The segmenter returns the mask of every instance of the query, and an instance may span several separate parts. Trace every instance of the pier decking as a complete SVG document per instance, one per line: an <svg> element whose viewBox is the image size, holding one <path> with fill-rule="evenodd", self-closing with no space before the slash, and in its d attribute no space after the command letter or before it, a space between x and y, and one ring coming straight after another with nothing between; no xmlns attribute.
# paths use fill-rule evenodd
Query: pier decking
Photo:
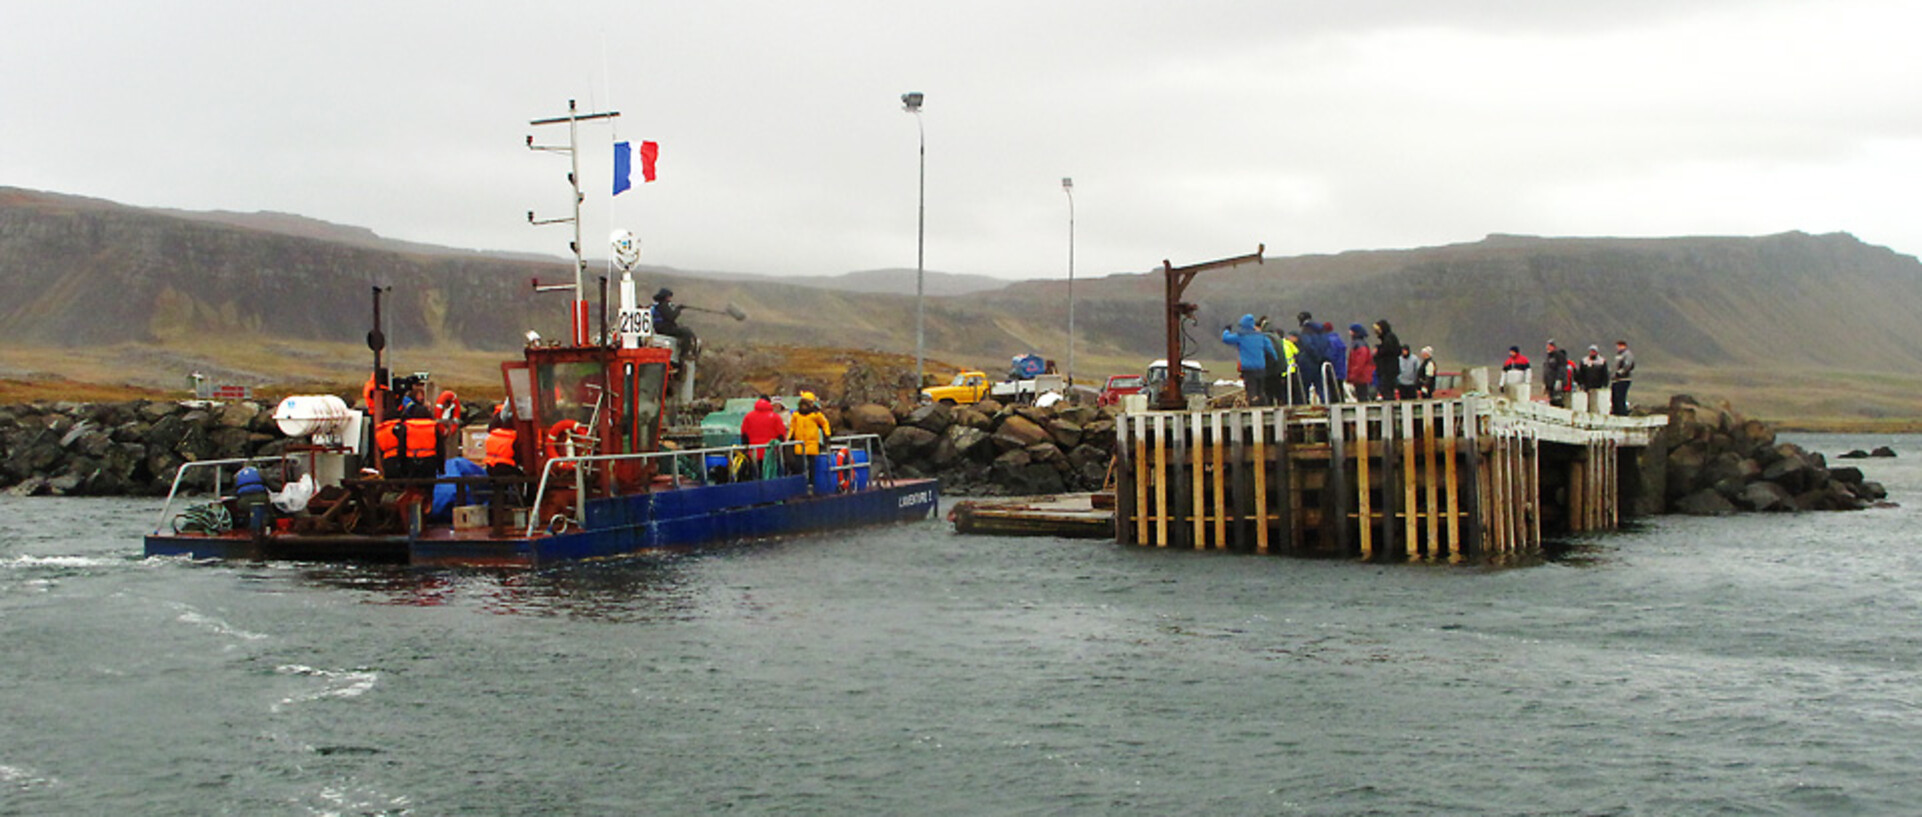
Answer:
<svg viewBox="0 0 1922 817"><path fill-rule="evenodd" d="M1636 455L1667 422L1666 416L1616 417L1473 393L1456 399L1180 412L1153 411L1124 414L1117 439L1116 536L1124 544L1379 560L1476 561L1534 553L1549 533L1613 529L1620 521L1625 486L1636 489Z"/></svg>

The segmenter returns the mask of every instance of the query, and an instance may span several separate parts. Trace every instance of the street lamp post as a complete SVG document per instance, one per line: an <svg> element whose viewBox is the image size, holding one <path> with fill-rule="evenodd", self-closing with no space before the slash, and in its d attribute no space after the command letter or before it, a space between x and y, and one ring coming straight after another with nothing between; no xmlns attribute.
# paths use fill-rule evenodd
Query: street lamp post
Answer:
<svg viewBox="0 0 1922 817"><path fill-rule="evenodd" d="M915 387L917 395L925 382L924 372L925 348L924 321L924 258L925 236L925 133L920 114L924 96L923 92L908 92L901 95L904 111L915 114L919 139L919 180L917 234L916 301L916 377Z"/></svg>
<svg viewBox="0 0 1922 817"><path fill-rule="evenodd" d="M1074 388L1075 332L1074 265L1074 215L1073 182L1071 177L1063 177L1061 181L1062 188L1067 195L1069 208L1068 277L1068 347L1067 380L1069 397L1078 403L1078 394Z"/></svg>

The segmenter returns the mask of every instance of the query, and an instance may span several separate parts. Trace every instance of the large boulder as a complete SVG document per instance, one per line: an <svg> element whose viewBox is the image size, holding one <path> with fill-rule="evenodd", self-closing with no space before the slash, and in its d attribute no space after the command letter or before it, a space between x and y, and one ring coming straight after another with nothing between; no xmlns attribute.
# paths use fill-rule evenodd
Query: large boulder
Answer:
<svg viewBox="0 0 1922 817"><path fill-rule="evenodd" d="M997 447L1004 451L1019 448L1025 448L1034 444L1048 441L1052 438L1044 427L1019 414L1007 415L992 436Z"/></svg>
<svg viewBox="0 0 1922 817"><path fill-rule="evenodd" d="M1673 510L1682 514L1703 516L1727 514L1736 511L1736 506L1721 494L1712 489L1703 489L1687 495L1673 505Z"/></svg>
<svg viewBox="0 0 1922 817"><path fill-rule="evenodd" d="M953 423L953 407L942 403L934 403L918 407L905 418L904 423L937 434L941 433Z"/></svg>
<svg viewBox="0 0 1922 817"><path fill-rule="evenodd" d="M1735 502L1739 507L1753 511L1785 511L1794 509L1791 493L1775 483L1758 481L1745 486Z"/></svg>
<svg viewBox="0 0 1922 817"><path fill-rule="evenodd" d="M1071 470L1079 481L1081 487L1092 489L1100 488L1105 481L1108 466L1112 459L1112 453L1096 446L1085 444L1075 448L1067 454Z"/></svg>
<svg viewBox="0 0 1922 817"><path fill-rule="evenodd" d="M996 447L989 443L992 437L987 431L970 426L957 424L949 427L943 436L960 457L985 461L993 457L996 452Z"/></svg>
<svg viewBox="0 0 1922 817"><path fill-rule="evenodd" d="M979 429L985 432L991 432L994 428L994 420L992 415L972 406L962 406L955 409L953 419L955 424Z"/></svg>
<svg viewBox="0 0 1922 817"><path fill-rule="evenodd" d="M1813 474L1809 464L1799 451L1789 452L1778 448L1777 452L1782 458L1764 468L1760 476L1762 480L1780 485L1794 493L1799 493L1807 489L1813 481Z"/></svg>
<svg viewBox="0 0 1922 817"><path fill-rule="evenodd" d="M215 413L215 422L222 427L244 429L248 429L254 422L256 417L260 412L260 407L254 404L245 402L233 402L220 407Z"/></svg>
<svg viewBox="0 0 1922 817"><path fill-rule="evenodd" d="M917 459L930 450L940 438L939 434L914 426L898 426L884 439L884 448L888 456L896 462L905 462Z"/></svg>
<svg viewBox="0 0 1922 817"><path fill-rule="evenodd" d="M1065 449L1071 449L1080 443L1083 435L1083 430L1081 426L1073 422L1057 417L1049 422L1046 427L1054 443Z"/></svg>
<svg viewBox="0 0 1922 817"><path fill-rule="evenodd" d="M894 430L897 424L894 413L885 406L874 403L861 403L851 407L844 413L844 420L849 431L856 434L874 434L885 438Z"/></svg>

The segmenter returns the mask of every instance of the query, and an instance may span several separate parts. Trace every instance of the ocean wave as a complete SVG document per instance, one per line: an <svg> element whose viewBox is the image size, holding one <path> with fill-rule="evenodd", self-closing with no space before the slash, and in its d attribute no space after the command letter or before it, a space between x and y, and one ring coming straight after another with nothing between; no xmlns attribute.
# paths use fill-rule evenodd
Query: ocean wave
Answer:
<svg viewBox="0 0 1922 817"><path fill-rule="evenodd" d="M0 763L0 789L20 791L57 785L59 780L43 776L32 770Z"/></svg>
<svg viewBox="0 0 1922 817"><path fill-rule="evenodd" d="M175 604L176 608L183 611L176 617L177 621L201 627L218 634L253 641L269 639L269 635L240 629L232 626L223 620L200 613L187 605Z"/></svg>
<svg viewBox="0 0 1922 817"><path fill-rule="evenodd" d="M275 672L282 675L317 678L324 680L321 690L283 698L272 707L272 711L278 712L288 705L331 698L345 699L359 697L372 689L380 677L377 672L365 669L343 670L325 670L297 664L277 665Z"/></svg>
<svg viewBox="0 0 1922 817"><path fill-rule="evenodd" d="M84 568L113 566L124 563L124 559L77 556L65 556L61 555L49 556L21 555L0 561L0 567L15 568Z"/></svg>

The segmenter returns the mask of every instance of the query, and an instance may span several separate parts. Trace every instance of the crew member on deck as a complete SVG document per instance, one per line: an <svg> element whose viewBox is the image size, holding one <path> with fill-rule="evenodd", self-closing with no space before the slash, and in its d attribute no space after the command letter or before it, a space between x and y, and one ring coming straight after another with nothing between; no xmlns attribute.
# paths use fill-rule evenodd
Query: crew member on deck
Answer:
<svg viewBox="0 0 1922 817"><path fill-rule="evenodd" d="M771 400L764 396L756 401L751 411L743 418L740 429L743 444L750 446L761 446L751 449L751 455L757 463L763 459L766 444L782 439L787 433L787 426L775 409Z"/></svg>
<svg viewBox="0 0 1922 817"><path fill-rule="evenodd" d="M818 407L815 396L812 392L802 392L798 408L794 412L788 432L788 439L794 441L804 466L803 473L809 475L811 485L816 459L820 454L822 446L831 434L829 423Z"/></svg>
<svg viewBox="0 0 1922 817"><path fill-rule="evenodd" d="M463 410L457 394L450 390L442 390L437 397L433 409L437 425L437 432L441 440L441 449L438 453L439 458L443 460L459 455L460 437L460 430L463 417Z"/></svg>
<svg viewBox="0 0 1922 817"><path fill-rule="evenodd" d="M653 297L653 328L656 333L670 336L676 338L676 346L683 358L691 359L698 357L698 341L694 332L678 323L683 307L672 302L674 293L670 289L663 287Z"/></svg>
<svg viewBox="0 0 1922 817"><path fill-rule="evenodd" d="M404 408L396 434L401 459L400 478L432 479L438 476L440 435L433 413L424 400L413 400ZM414 394L421 393L417 383Z"/></svg>

